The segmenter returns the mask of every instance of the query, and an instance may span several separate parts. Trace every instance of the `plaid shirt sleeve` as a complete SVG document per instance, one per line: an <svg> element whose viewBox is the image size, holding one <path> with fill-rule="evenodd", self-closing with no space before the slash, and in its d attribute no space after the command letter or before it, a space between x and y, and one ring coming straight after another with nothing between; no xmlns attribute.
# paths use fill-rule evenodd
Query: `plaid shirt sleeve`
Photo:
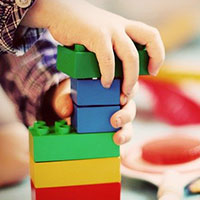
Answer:
<svg viewBox="0 0 200 200"><path fill-rule="evenodd" d="M34 121L41 119L41 106L42 100L47 91L53 86L57 85L62 80L66 79L66 76L56 70L56 62L57 52L56 43L50 39L50 38L47 32L37 41L33 47L28 50L25 54L21 56L17 56L12 54L4 54L0 56L0 83L7 94L14 103L18 117L26 126L32 125Z"/></svg>
<svg viewBox="0 0 200 200"><path fill-rule="evenodd" d="M15 1L16 0L0 0L0 54L7 52L12 53L14 53L18 55L21 55L29 49L37 40L40 36L40 33L44 31L41 29L28 28L26 27L20 26L20 23L22 19L35 0L31 0L31 2L30 6L26 8L22 8L17 5ZM17 32L23 33L22 38L18 36ZM16 31L19 30L21 31Z"/></svg>

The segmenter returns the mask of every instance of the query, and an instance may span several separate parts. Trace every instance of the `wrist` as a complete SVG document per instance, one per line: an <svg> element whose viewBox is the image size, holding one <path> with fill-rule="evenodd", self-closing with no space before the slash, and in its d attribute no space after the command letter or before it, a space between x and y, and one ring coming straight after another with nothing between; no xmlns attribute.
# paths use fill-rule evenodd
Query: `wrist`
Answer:
<svg viewBox="0 0 200 200"><path fill-rule="evenodd" d="M49 26L49 10L48 12L50 6L48 0L36 0L32 7L28 10L21 22L21 25L33 28L48 28Z"/></svg>

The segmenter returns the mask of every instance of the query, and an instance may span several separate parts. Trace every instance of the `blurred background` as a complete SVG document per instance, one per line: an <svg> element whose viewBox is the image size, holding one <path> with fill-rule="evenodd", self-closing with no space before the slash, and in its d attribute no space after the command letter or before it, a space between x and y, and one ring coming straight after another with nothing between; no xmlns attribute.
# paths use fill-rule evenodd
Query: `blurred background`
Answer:
<svg viewBox="0 0 200 200"><path fill-rule="evenodd" d="M134 135L130 143L122 147L122 149L129 149L139 142L159 136L164 136L170 134L184 134L200 136L200 0L175 0L171 1L161 0L98 0L87 0L97 6L118 14L130 19L137 20L144 22L159 29L166 48L166 59L160 72L156 78L152 77L141 77L139 81L140 85L140 89L135 98L137 106L137 116L134 122ZM122 180L122 199L127 200L138 199L136 200L156 199L157 188L153 185L125 174ZM15 199L30 200L30 191L28 181L26 181L20 185L0 190L0 199L5 200L13 200L12 194L15 193ZM6 122L16 118L13 108L3 91L1 92L0 104L6 109L1 112L10 114L8 115L0 115L2 122ZM200 199L199 195L193 195L185 195L184 199ZM9 116L8 120L5 116Z"/></svg>

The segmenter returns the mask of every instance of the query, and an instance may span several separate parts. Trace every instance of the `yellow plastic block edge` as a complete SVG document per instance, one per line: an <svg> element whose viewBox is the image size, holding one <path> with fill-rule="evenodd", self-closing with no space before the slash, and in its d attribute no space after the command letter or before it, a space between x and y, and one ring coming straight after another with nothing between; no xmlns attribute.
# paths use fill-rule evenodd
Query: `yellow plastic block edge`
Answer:
<svg viewBox="0 0 200 200"><path fill-rule="evenodd" d="M55 187L63 186L82 185L95 184L104 183L121 182L120 169L120 157L106 158L95 159L81 160L69 161L51 162L35 163L31 155L30 156L30 172L31 178L36 188Z"/></svg>

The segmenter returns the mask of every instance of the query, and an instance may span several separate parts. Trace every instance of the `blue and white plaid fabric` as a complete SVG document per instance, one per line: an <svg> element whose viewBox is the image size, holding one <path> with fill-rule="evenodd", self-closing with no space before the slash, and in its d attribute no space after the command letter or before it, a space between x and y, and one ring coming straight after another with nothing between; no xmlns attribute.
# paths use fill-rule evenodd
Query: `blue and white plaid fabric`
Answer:
<svg viewBox="0 0 200 200"><path fill-rule="evenodd" d="M58 83L66 77L62 74L57 72L56 67L56 62L57 50L55 41L52 40L48 33L41 29L33 29L20 26L20 21L26 13L28 9L24 9L20 8L15 4L15 0L0 0L0 54L2 54L0 57L0 83L8 95L15 104L17 113L22 122L28 126L32 124L36 119L41 105L41 101L46 91L52 86Z"/></svg>

